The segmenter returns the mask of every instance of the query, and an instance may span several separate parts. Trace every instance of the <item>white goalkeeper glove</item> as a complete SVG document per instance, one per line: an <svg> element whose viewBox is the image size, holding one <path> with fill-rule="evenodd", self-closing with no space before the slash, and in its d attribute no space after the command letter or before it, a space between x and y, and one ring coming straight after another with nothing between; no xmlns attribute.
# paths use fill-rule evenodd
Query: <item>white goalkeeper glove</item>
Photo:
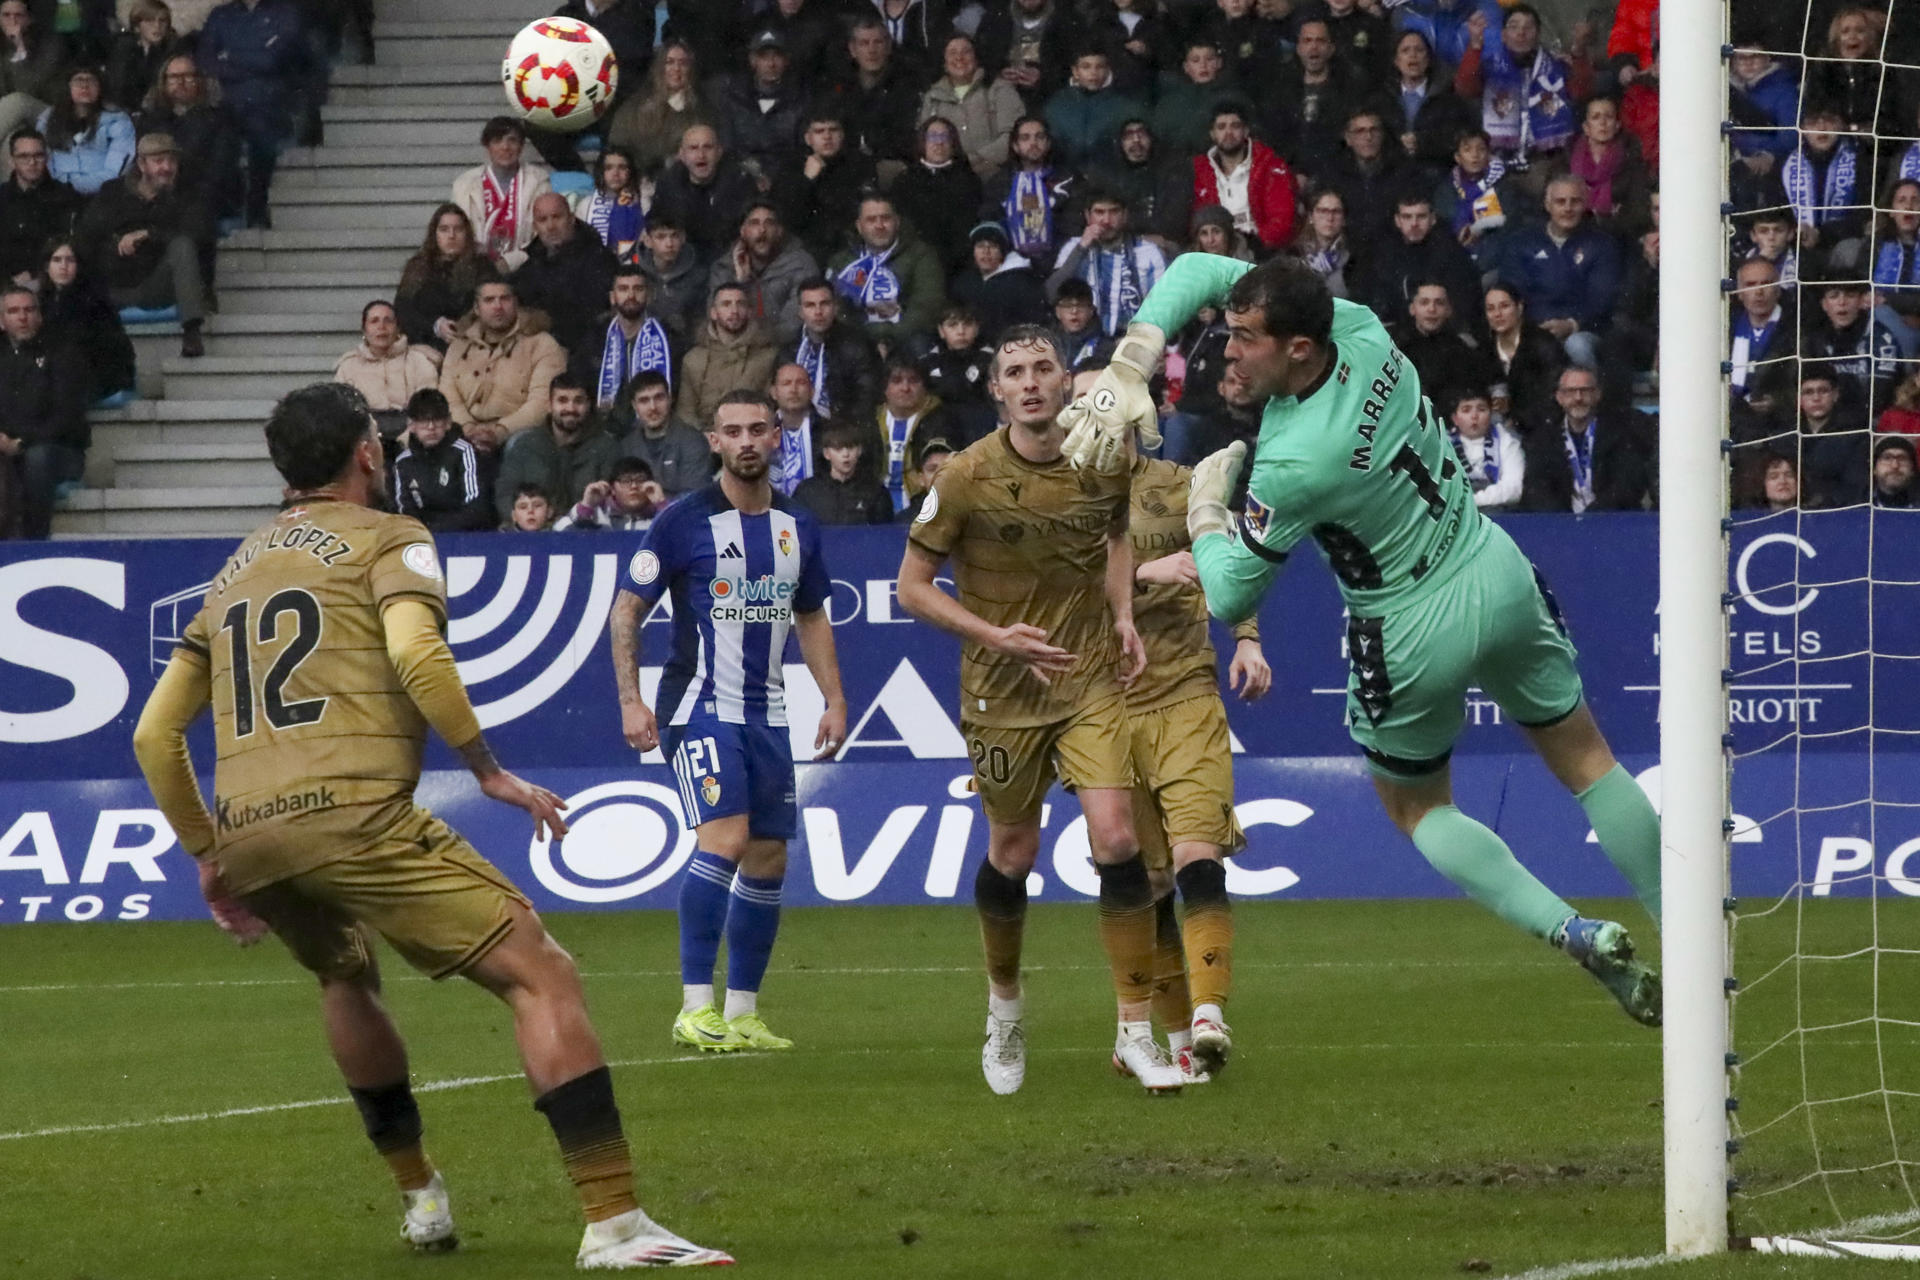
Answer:
<svg viewBox="0 0 1920 1280"><path fill-rule="evenodd" d="M1111 475L1127 468L1130 441L1137 430L1142 448L1156 448L1160 443L1157 409L1148 385L1165 349L1165 335L1153 324L1131 323L1109 364L1086 394L1073 401L1057 419L1068 431L1062 452L1072 466Z"/></svg>
<svg viewBox="0 0 1920 1280"><path fill-rule="evenodd" d="M1236 441L1227 447L1208 456L1195 467L1191 475L1187 514L1187 527L1190 539L1196 545L1204 535L1211 533L1231 535L1232 517L1227 505L1245 459L1246 445L1241 441Z"/></svg>

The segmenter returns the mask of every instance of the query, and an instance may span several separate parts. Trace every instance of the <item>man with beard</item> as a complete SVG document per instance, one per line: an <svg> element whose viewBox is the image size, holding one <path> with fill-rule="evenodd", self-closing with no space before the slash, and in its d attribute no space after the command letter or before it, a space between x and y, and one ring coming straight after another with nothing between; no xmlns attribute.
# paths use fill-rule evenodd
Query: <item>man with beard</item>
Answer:
<svg viewBox="0 0 1920 1280"><path fill-rule="evenodd" d="M645 370L661 373L671 387L677 362L670 336L664 323L649 312L650 282L639 266L622 266L616 270L609 294L611 313L599 317L572 351L570 372L593 389L595 406L604 411L618 404L632 377Z"/></svg>
<svg viewBox="0 0 1920 1280"><path fill-rule="evenodd" d="M738 284L747 294L750 317L774 334L792 333L798 326L797 288L804 281L820 274L816 260L806 248L789 236L780 210L770 199L758 199L749 204L732 248L713 263L708 275L708 293L724 284Z"/></svg>
<svg viewBox="0 0 1920 1280"><path fill-rule="evenodd" d="M1151 125L1138 115L1125 121L1120 128L1114 158L1094 170L1094 178L1124 198L1130 224L1139 235L1157 245L1169 260L1182 250L1189 231L1191 200L1191 174L1178 150L1166 155Z"/></svg>
<svg viewBox="0 0 1920 1280"><path fill-rule="evenodd" d="M1210 128L1211 148L1193 159L1192 206L1220 205L1232 215L1235 227L1270 251L1289 245L1295 229L1296 205L1292 176L1287 165L1269 147L1251 138L1244 108L1230 101L1215 107Z"/></svg>
<svg viewBox="0 0 1920 1280"><path fill-rule="evenodd" d="M832 587L814 519L774 491L767 471L780 434L772 403L760 391L739 391L723 398L707 438L723 462L718 483L685 498L658 517L629 561L610 619L611 645L624 740L641 753L660 747L677 774L686 821L697 843L681 883L679 915L683 1005L672 1026L673 1042L704 1052L792 1049L794 1042L771 1031L757 1010L757 997L777 935L788 842L798 833L798 815L780 656L790 629L825 704L814 742L817 760L831 758L846 738L847 712L826 604ZM640 688L640 631L648 613L669 592L673 597L674 642L653 707ZM729 954L724 1008L714 1007L714 969L723 935Z"/></svg>
<svg viewBox="0 0 1920 1280"><path fill-rule="evenodd" d="M619 445L594 413L586 384L564 372L552 380L551 407L545 426L518 433L503 452L495 492L495 507L502 524L510 519L515 494L522 485L535 484L562 510L579 502L590 485L604 477L610 466L622 455Z"/></svg>

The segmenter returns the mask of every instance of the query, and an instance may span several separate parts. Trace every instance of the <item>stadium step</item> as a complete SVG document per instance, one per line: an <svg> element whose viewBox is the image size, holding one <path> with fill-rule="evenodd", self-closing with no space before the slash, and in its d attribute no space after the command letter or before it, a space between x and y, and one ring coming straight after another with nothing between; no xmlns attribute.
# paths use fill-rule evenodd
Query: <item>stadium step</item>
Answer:
<svg viewBox="0 0 1920 1280"><path fill-rule="evenodd" d="M449 194L447 188L440 188L436 200L396 199L390 202L384 198L377 202L290 204L275 208L275 230L349 232L356 238L363 230L405 228L417 247L425 232L425 224L434 207Z"/></svg>
<svg viewBox="0 0 1920 1280"><path fill-rule="evenodd" d="M314 169L334 171L371 168L398 172L404 177L408 169L433 165L471 167L482 159L475 134L461 140L429 143L414 147L390 136L382 143L360 145L289 148L281 161L289 170Z"/></svg>
<svg viewBox="0 0 1920 1280"><path fill-rule="evenodd" d="M381 86L344 86L337 79L322 118L331 121L335 110L352 108L399 109L434 108L489 108L488 114L494 114L504 107L503 90L497 81L476 80L449 84L393 84Z"/></svg>
<svg viewBox="0 0 1920 1280"><path fill-rule="evenodd" d="M418 182L412 184L379 187L377 197L371 197L366 189L316 184L295 184L283 188L276 186L271 198L277 226L281 213L290 209L321 205L365 206L376 203L410 203L427 207L446 201L450 195L450 184ZM424 231L424 215L421 224Z"/></svg>
<svg viewBox="0 0 1920 1280"><path fill-rule="evenodd" d="M524 0L462 0L459 10L471 20L488 19L500 21L503 30L517 30L536 9ZM376 35L391 23L399 21L428 21L443 18L447 10L446 0L381 0Z"/></svg>
<svg viewBox="0 0 1920 1280"><path fill-rule="evenodd" d="M326 147L319 152L324 157L332 148L382 148L403 145L409 150L449 146L458 147L477 158L479 154L480 121L487 117L443 119L436 117L428 119L417 116L403 123L390 120L351 121L326 125Z"/></svg>
<svg viewBox="0 0 1920 1280"><path fill-rule="evenodd" d="M508 27L491 34L415 35L394 36L386 33L388 28L405 25L458 26L464 24L387 24L376 28L376 45L379 69L391 74L407 74L415 66L458 66L470 77L483 69L497 69L517 27Z"/></svg>
<svg viewBox="0 0 1920 1280"><path fill-rule="evenodd" d="M223 275L219 294L223 316L259 314L303 315L330 318L357 328L359 312L366 302L379 298L392 300L401 270L391 269L302 272L255 270Z"/></svg>
<svg viewBox="0 0 1920 1280"><path fill-rule="evenodd" d="M334 68L330 82L334 88L365 88L380 89L403 82L410 86L489 85L495 93L502 93L498 81L499 65L505 54L506 41L502 40L483 60L469 61L450 59L440 62L406 65L403 69L385 64L384 48L378 51L382 61L377 66L343 66Z"/></svg>
<svg viewBox="0 0 1920 1280"><path fill-rule="evenodd" d="M257 490L277 489L282 483L255 429L249 442L188 444L180 443L131 445L114 451L112 469L115 489L142 489L227 488Z"/></svg>
<svg viewBox="0 0 1920 1280"><path fill-rule="evenodd" d="M377 270L397 281L407 259L418 248L420 233L394 229L408 236L410 242L405 246L358 248L346 247L358 237L339 232L333 242L340 247L326 248L222 251L221 263L231 270L252 273L277 273L300 274Z"/></svg>
<svg viewBox="0 0 1920 1280"><path fill-rule="evenodd" d="M168 399L257 399L276 400L292 388L331 377L338 355L295 356L212 356L194 360L175 359L161 365Z"/></svg>
<svg viewBox="0 0 1920 1280"><path fill-rule="evenodd" d="M367 199L385 199L384 189L431 185L449 191L456 176L479 163L479 147L472 146L460 162L418 163L397 168L357 167L349 173L344 169L316 166L277 169L272 192L276 200L283 189L294 187L319 187L369 192ZM373 196L370 191L375 188L383 190L381 195Z"/></svg>
<svg viewBox="0 0 1920 1280"><path fill-rule="evenodd" d="M165 488L161 489L81 489L70 495L53 517L55 537L133 537L213 535L239 536L249 532L270 517L280 502L281 485L270 486Z"/></svg>
<svg viewBox="0 0 1920 1280"><path fill-rule="evenodd" d="M435 19L390 20L384 16L375 23L376 46L383 46L388 41L416 39L478 38L497 39L501 44L494 57L504 56L505 46L522 27L527 19L516 16L472 16L473 6L465 2L460 7L470 15L457 20ZM521 6L520 12L531 12L526 6Z"/></svg>
<svg viewBox="0 0 1920 1280"><path fill-rule="evenodd" d="M345 144L350 140L336 133L341 128L372 123L386 124L392 129L381 141L391 141L395 135L410 139L417 136L414 131L420 124L459 121L471 122L470 136L477 141L480 123L501 112L505 104L499 90L470 95L471 100L420 104L394 100L392 94L382 94L377 102L346 104L329 103L322 111L328 145Z"/></svg>

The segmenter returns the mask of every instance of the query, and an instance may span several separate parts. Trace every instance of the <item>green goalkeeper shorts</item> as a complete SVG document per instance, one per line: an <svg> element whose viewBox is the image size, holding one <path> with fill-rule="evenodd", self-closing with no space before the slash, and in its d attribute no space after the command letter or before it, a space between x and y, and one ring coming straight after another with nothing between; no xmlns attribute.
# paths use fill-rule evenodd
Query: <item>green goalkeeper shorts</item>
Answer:
<svg viewBox="0 0 1920 1280"><path fill-rule="evenodd" d="M1447 580L1414 603L1379 617L1351 617L1346 634L1350 669L1346 712L1351 736L1363 748L1375 773L1413 781L1444 768L1462 726L1469 687L1476 686L1522 727L1545 727L1563 720L1581 706L1582 687L1573 646L1557 604L1540 575L1506 533L1495 525L1482 548Z"/></svg>

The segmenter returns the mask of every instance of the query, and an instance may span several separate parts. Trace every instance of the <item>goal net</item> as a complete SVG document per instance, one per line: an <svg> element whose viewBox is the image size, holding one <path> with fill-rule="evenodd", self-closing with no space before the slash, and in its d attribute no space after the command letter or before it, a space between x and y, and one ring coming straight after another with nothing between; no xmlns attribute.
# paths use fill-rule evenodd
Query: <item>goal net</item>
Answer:
<svg viewBox="0 0 1920 1280"><path fill-rule="evenodd" d="M1772 1252L1920 1258L1920 527L1913 477L1920 397L1920 2L1892 0L1890 9L1819 0L1781 6L1735 0L1723 14L1724 130L1722 421L1729 503L1725 546L1723 755L1730 772L1725 920L1726 1115L1730 1242Z"/></svg>

